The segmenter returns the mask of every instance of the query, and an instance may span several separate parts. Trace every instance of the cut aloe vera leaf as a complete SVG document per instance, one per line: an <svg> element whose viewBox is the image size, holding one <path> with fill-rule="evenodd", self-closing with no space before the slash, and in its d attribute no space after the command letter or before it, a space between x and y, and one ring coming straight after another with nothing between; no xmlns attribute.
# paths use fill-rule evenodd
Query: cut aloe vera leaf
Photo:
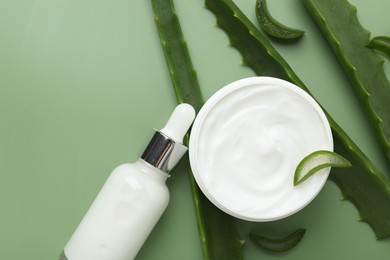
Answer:
<svg viewBox="0 0 390 260"><path fill-rule="evenodd" d="M303 36L304 31L286 26L277 20L269 13L267 5L266 0L256 0L256 16L259 23L262 29L269 35L279 39L297 39Z"/></svg>
<svg viewBox="0 0 390 260"><path fill-rule="evenodd" d="M294 186L295 186L303 182L320 170L329 167L350 167L351 163L347 159L336 153L331 151L319 150L321 151L316 151L308 155L300 162L296 168L294 175Z"/></svg>
<svg viewBox="0 0 390 260"><path fill-rule="evenodd" d="M290 234L285 237L279 238L271 238L256 234L251 233L250 236L251 241L260 248L266 251L277 253L279 253L284 252L293 248L301 241L306 231L305 229L301 228L299 228L299 229Z"/></svg>

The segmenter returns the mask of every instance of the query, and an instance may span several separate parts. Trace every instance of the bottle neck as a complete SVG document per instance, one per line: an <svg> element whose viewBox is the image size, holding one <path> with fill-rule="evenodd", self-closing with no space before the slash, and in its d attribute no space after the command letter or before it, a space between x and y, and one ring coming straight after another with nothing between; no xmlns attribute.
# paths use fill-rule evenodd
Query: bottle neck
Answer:
<svg viewBox="0 0 390 260"><path fill-rule="evenodd" d="M142 160L150 165L163 172L168 173L178 162L187 150L185 146L175 141L160 131L156 131L141 157Z"/></svg>

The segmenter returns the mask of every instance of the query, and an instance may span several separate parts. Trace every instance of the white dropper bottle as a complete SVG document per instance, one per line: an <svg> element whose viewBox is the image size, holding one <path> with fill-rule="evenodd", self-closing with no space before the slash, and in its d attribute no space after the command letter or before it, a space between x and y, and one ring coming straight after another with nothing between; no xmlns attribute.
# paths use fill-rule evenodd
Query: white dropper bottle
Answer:
<svg viewBox="0 0 390 260"><path fill-rule="evenodd" d="M124 164L118 167L112 172L91 206L65 247L59 259L76 260L133 260L168 205L169 197L169 192L165 182L169 176L169 172L186 152L187 148L182 145L183 138L193 121L195 114L193 107L187 104L181 104L176 107L164 128L156 132L139 160L132 164Z"/></svg>

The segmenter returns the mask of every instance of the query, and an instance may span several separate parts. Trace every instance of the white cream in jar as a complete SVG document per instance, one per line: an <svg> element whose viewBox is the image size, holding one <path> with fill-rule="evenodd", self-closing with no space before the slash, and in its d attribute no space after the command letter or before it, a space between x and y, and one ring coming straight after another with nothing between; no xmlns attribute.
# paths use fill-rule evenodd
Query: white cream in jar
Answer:
<svg viewBox="0 0 390 260"><path fill-rule="evenodd" d="M286 217L300 210L313 200L322 188L329 174L329 169L324 169L296 187L293 186L294 171L299 162L307 155L317 150L333 150L333 141L330 127L325 115L318 104L305 92L296 86L286 81L269 77L251 77L231 83L214 94L205 104L195 120L190 138L189 151L191 166L196 180L203 193L219 208L229 214L242 219L254 221L271 221Z"/></svg>

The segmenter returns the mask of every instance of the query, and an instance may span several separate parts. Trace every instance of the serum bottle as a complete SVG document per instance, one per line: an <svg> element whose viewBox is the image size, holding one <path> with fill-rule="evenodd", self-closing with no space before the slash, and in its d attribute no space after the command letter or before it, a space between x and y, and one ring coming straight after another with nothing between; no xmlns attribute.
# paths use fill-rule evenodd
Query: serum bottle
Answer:
<svg viewBox="0 0 390 260"><path fill-rule="evenodd" d="M156 132L141 157L134 164L124 164L114 169L74 233L66 245L59 259L68 260L133 260L168 205L169 197L169 192L165 183L166 179L170 176L169 172L177 163L187 150L182 144L183 138L193 121L195 114L193 107L187 104L181 104L176 107L164 128Z"/></svg>

